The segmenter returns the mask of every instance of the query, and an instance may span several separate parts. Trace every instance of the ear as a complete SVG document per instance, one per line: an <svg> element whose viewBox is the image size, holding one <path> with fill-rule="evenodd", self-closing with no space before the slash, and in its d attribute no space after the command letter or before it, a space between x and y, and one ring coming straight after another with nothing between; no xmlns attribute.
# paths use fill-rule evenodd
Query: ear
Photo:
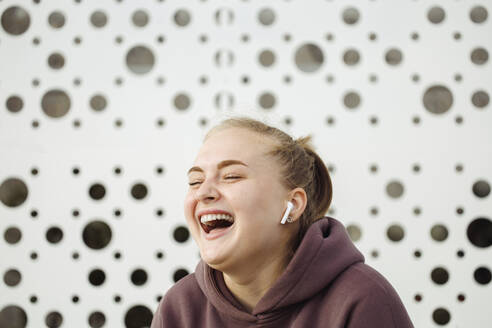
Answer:
<svg viewBox="0 0 492 328"><path fill-rule="evenodd" d="M301 216L305 209L307 204L307 195L304 189L299 187L294 189L288 194L290 195L289 200L294 206L290 214L291 218L295 221Z"/></svg>

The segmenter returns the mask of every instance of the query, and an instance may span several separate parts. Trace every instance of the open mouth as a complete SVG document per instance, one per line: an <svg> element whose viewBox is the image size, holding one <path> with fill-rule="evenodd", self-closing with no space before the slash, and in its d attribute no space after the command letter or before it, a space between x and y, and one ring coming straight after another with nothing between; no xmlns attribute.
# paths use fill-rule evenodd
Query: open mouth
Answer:
<svg viewBox="0 0 492 328"><path fill-rule="evenodd" d="M231 226L234 222L234 220L232 216L225 214L207 214L200 217L200 223L202 228L207 234L211 232L212 230L216 229L227 228Z"/></svg>

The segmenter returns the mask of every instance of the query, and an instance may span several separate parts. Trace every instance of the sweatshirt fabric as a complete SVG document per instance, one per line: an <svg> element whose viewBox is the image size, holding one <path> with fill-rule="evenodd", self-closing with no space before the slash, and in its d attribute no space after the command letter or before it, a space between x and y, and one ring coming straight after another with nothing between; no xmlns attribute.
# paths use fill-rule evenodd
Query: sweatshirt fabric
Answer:
<svg viewBox="0 0 492 328"><path fill-rule="evenodd" d="M343 328L372 328L407 328L413 325L405 308L396 291L386 279L374 269L364 263L364 258L351 241L342 223L332 217L324 217L311 225L285 270L277 280L258 302L251 312L246 311L226 286L222 272L215 270L202 261L198 263L195 272L183 278L170 288L160 302L152 320L151 328L185 327L189 328L204 327L208 328L227 327L235 328L246 327Z"/></svg>

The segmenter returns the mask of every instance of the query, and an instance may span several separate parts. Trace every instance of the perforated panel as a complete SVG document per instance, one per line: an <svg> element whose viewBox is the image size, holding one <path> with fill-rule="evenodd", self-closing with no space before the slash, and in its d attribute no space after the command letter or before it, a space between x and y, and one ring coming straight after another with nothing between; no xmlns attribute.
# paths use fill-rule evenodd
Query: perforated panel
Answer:
<svg viewBox="0 0 492 328"><path fill-rule="evenodd" d="M296 137L311 133L317 150L331 171L335 193L329 215L341 220L368 263L382 273L398 291L416 327L488 327L490 323L492 225L491 220L492 115L489 102L492 82L489 55L491 44L490 1L208 1L28 1L0 0L1 27L0 34L0 267L0 327L139 327L148 326L162 294L177 280L194 269L200 255L185 225L182 205L187 186L186 175L206 131L221 119L241 113L265 120Z"/></svg>

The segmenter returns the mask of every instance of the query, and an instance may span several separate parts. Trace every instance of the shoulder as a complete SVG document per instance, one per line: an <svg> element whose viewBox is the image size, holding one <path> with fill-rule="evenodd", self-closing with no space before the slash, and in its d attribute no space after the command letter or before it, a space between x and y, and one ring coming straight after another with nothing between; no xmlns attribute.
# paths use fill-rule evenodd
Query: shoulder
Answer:
<svg viewBox="0 0 492 328"><path fill-rule="evenodd" d="M200 308L207 300L196 280L194 272L184 277L177 282L170 288L168 290L160 302L156 312L155 312L151 327L154 328L168 327L170 323L176 324L180 323L181 325L186 326L185 321L189 320L194 317L200 312Z"/></svg>

